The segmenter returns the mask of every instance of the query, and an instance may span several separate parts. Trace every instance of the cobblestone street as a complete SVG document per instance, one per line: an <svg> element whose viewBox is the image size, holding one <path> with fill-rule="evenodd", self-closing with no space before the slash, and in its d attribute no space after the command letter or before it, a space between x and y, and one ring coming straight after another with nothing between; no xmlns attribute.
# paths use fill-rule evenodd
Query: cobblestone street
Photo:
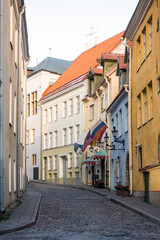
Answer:
<svg viewBox="0 0 160 240"><path fill-rule="evenodd" d="M109 201L108 199L93 192L65 187L61 187L47 184L30 183L28 188L42 193L42 195L37 222L34 226L27 228L23 230L1 236L0 239L19 239L23 240L28 239L32 240L37 239L72 240L85 240L124 239L160 239L160 230L159 226L132 212L124 208Z"/></svg>

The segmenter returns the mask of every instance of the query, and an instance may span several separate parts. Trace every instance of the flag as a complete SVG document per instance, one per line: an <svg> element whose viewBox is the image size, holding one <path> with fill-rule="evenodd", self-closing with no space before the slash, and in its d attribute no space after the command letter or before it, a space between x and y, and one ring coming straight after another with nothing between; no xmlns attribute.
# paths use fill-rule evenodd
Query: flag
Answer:
<svg viewBox="0 0 160 240"><path fill-rule="evenodd" d="M84 141L83 148L83 152L84 152L88 145L93 144L91 145L95 146L97 141L100 141L104 133L108 127L101 119L99 121L90 128L88 133Z"/></svg>
<svg viewBox="0 0 160 240"><path fill-rule="evenodd" d="M80 136L78 140L76 140L78 141L74 143L74 149L75 153L80 153L78 152L82 151L83 147L83 144L86 137L87 133L84 131Z"/></svg>

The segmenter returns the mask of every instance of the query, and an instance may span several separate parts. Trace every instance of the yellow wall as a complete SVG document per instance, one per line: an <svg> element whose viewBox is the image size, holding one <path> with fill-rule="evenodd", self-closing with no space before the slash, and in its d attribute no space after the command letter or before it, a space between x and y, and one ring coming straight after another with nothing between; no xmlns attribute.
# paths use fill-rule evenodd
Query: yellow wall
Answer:
<svg viewBox="0 0 160 240"><path fill-rule="evenodd" d="M142 171L139 171L138 152L138 147L134 147L138 144L142 145L142 168L149 165L155 164L159 164L158 155L158 136L160 132L160 95L158 92L158 84L157 77L160 76L160 29L157 33L157 19L160 18L160 5L157 9L157 4L154 0L152 5L135 35L133 41L132 64L131 78L132 84L132 103L131 101L132 109L132 139L133 173L133 191L144 191L144 179ZM146 46L147 56L144 60L144 54L141 55L141 64L139 64L139 60L138 56L139 48L137 41L140 35L143 42L143 34L142 32L146 25L147 37L149 29L148 21L152 15L152 51L149 50L149 38L147 39ZM148 84L152 81L153 93L153 117L151 117L151 111L148 105L148 119L145 124L144 122L143 89L146 88L148 97L150 97L150 92L148 88ZM160 191L160 168L156 168L156 170L152 169L150 172L150 190L156 191ZM138 117L137 96L141 93L142 117L142 126L138 127ZM158 63L158 69L155 67ZM142 48L141 52L144 50Z"/></svg>

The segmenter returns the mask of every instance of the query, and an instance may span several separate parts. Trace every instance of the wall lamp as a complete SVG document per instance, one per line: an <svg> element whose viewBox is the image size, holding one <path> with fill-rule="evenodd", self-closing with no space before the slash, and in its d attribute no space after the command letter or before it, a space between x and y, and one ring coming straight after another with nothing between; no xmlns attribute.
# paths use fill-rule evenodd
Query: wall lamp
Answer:
<svg viewBox="0 0 160 240"><path fill-rule="evenodd" d="M114 139L114 141L119 143L123 144L123 147L125 142L124 139L120 140L121 139L117 138L118 131L117 131L115 126L114 125L112 132Z"/></svg>

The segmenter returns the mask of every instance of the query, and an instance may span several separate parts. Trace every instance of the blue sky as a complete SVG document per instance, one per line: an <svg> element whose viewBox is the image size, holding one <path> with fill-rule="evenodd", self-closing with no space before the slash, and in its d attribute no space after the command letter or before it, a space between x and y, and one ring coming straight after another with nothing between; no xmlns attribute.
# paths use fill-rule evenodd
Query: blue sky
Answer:
<svg viewBox="0 0 160 240"><path fill-rule="evenodd" d="M34 66L50 54L52 57L69 60L74 60L82 52L86 50L86 46L90 47L94 45L96 41L98 43L103 41L110 37L111 37L122 31L126 28L131 17L137 5L138 0L63 0L25 0L27 19L29 42L29 50L31 58L30 66Z"/></svg>

